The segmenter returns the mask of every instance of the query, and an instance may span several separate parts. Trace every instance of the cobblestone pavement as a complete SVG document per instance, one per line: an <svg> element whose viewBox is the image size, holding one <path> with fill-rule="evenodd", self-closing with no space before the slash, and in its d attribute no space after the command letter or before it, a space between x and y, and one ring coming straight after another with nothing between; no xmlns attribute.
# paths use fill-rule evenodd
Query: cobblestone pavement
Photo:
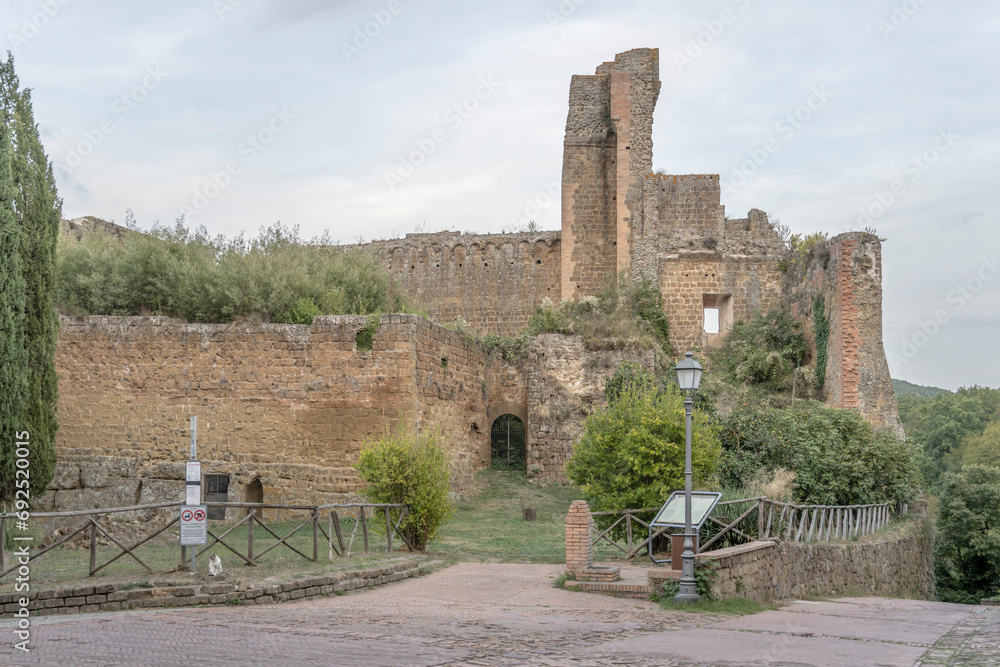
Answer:
<svg viewBox="0 0 1000 667"><path fill-rule="evenodd" d="M791 604L779 610L741 618L726 618L664 611L652 602L563 591L551 586L561 566L531 565L461 564L421 578L355 594L265 606L196 608L33 618L30 654L13 655L9 641L15 631L9 618L0 622L0 664L21 665L558 665L660 665L666 667L695 667L705 665L912 665L925 655L923 665L996 664L1000 614L984 612L984 608L900 600L861 599Z"/></svg>

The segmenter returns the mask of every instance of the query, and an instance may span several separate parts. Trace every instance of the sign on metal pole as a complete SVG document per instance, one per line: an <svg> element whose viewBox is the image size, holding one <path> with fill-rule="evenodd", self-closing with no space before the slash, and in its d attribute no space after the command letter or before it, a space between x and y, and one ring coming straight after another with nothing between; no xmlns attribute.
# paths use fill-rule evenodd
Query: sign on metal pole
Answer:
<svg viewBox="0 0 1000 667"><path fill-rule="evenodd" d="M192 546L205 545L207 541L207 507L202 505L185 505L180 508L180 546Z"/></svg>
<svg viewBox="0 0 1000 667"><path fill-rule="evenodd" d="M185 503L188 505L196 505L201 503L201 463L198 461L188 461L186 465L186 494Z"/></svg>

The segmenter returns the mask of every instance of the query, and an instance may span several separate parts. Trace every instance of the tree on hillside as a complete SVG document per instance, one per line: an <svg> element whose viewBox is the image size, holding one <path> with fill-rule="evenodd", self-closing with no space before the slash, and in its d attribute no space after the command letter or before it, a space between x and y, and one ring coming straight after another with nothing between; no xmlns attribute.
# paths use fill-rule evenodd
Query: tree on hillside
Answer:
<svg viewBox="0 0 1000 667"><path fill-rule="evenodd" d="M939 599L944 601L977 604L983 598L1000 592L1000 468L974 465L965 467L955 473L947 473L942 476L937 525L941 534L936 551L935 566Z"/></svg>
<svg viewBox="0 0 1000 667"><path fill-rule="evenodd" d="M15 449L12 445L22 429L22 420L27 394L27 354L24 342L25 283L22 274L20 252L20 231L14 212L15 187L11 166L11 151L10 132L7 123L0 123L0 440L0 504L7 505L14 497Z"/></svg>
<svg viewBox="0 0 1000 667"><path fill-rule="evenodd" d="M13 214L20 233L18 246L24 289L23 344L27 361L27 394L18 429L30 433L30 488L33 499L43 493L52 477L55 465L54 442L57 427L56 418L57 380L54 360L58 333L58 316L55 309L55 254L61 216L61 201L58 197L52 167L44 151L34 119L30 90L20 90L12 56L4 63L0 63L0 94L10 150L13 187Z"/></svg>

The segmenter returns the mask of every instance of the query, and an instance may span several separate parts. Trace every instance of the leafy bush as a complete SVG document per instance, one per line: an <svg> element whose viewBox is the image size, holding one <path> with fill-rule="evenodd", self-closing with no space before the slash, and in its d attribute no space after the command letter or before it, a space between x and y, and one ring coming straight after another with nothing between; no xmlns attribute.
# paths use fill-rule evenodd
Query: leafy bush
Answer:
<svg viewBox="0 0 1000 667"><path fill-rule="evenodd" d="M627 360L622 363L611 377L606 382L604 392L606 403L611 404L617 401L623 393L632 392L644 393L656 389L657 383L651 373L638 363L631 360Z"/></svg>
<svg viewBox="0 0 1000 667"><path fill-rule="evenodd" d="M300 238L297 229L276 225L263 229L255 240L210 238L204 228L189 230L180 220L172 227L155 226L145 234L134 230L120 239L97 230L87 230L79 240L66 234L60 238L58 249L59 305L64 311L84 314L131 315L150 313L177 316L192 322L227 322L255 314L274 322L309 323L317 314L362 314L405 311L405 304L384 266L373 253L334 247L326 236L307 241Z"/></svg>
<svg viewBox="0 0 1000 667"><path fill-rule="evenodd" d="M798 322L783 308L773 308L767 313L761 313L748 320L738 320L732 327L726 337L723 346L711 356L712 368L721 371L733 384L760 385L770 391L785 391L791 389L793 373L803 362L807 347Z"/></svg>
<svg viewBox="0 0 1000 667"><path fill-rule="evenodd" d="M604 289L595 296L586 296L577 301L566 301L557 307L547 298L530 318L527 327L527 334L554 333L574 334L582 336L589 349L612 349L643 348L656 350L658 371L664 371L671 351L668 322L662 308L661 297L655 286L649 278L633 279L623 272L619 275L610 275Z"/></svg>
<svg viewBox="0 0 1000 667"><path fill-rule="evenodd" d="M712 589L716 575L715 570L705 566L696 564L695 570L696 590L703 600L707 601L711 601L715 599ZM678 579L666 579L661 585L657 594L659 598L671 602L680 591L680 583Z"/></svg>
<svg viewBox="0 0 1000 667"><path fill-rule="evenodd" d="M410 513L404 520L402 526L412 537L412 547L425 552L427 543L437 535L439 529L452 515L452 506L449 496L449 461L440 444L440 436L436 434L427 435L410 432L400 432L365 444L355 468L367 484L364 494L370 501L378 503L405 503L410 505Z"/></svg>
<svg viewBox="0 0 1000 667"><path fill-rule="evenodd" d="M613 402L587 418L581 440L576 444L573 456L568 464L569 478L585 493L594 511L633 509L660 506L673 491L684 487L685 427L684 398L676 387L668 386L660 390L633 388L625 391ZM716 427L706 415L695 412L692 430L692 459L695 484L701 483L712 474L719 451Z"/></svg>
<svg viewBox="0 0 1000 667"><path fill-rule="evenodd" d="M942 476L937 519L937 525L940 536L935 555L935 573L939 598L944 601L978 604L981 599L1000 592L1000 468L976 465L964 467L957 473L947 473Z"/></svg>
<svg viewBox="0 0 1000 667"><path fill-rule="evenodd" d="M723 450L719 465L719 478L722 485L749 487L782 468L794 474L794 499L800 503L839 505L910 501L916 495L919 479L913 448L889 430L875 431L870 424L855 411L829 408L813 402L801 402L797 407L774 410L743 408L733 411L721 421L720 438Z"/></svg>
<svg viewBox="0 0 1000 667"><path fill-rule="evenodd" d="M963 449L968 442L977 453L981 443L978 437L984 434L991 421L1000 421L1000 390L974 386L960 389L954 393L943 393L931 398L907 396L899 400L901 418L908 438L923 450L922 466L925 482L931 487L935 487L942 472L957 469L964 462L989 462L989 458L981 461L973 457L979 454L970 454L969 461L964 461Z"/></svg>

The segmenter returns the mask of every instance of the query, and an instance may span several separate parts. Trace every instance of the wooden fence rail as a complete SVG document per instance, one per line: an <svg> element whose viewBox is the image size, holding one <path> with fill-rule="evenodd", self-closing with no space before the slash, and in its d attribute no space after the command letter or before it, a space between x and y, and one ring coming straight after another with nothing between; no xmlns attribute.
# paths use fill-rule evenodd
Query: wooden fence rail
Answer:
<svg viewBox="0 0 1000 667"><path fill-rule="evenodd" d="M794 542L818 542L853 539L871 534L886 527L894 514L907 514L906 504L895 507L891 503L843 506L819 505L796 505L773 500L765 497L718 502L706 525L722 528L718 533L701 536L706 541L698 547L701 553L722 546L724 536L744 542L767 539ZM612 523L593 536L591 542L596 547L601 540L618 549L626 560L643 552L649 540L677 529L659 528L649 535L649 523L636 515L653 514L659 508L592 512L595 517L613 517ZM635 529L637 524L645 528L646 538L636 543ZM612 537L615 532L620 533L623 522L625 543Z"/></svg>
<svg viewBox="0 0 1000 667"><path fill-rule="evenodd" d="M411 508L404 504L368 503L353 503L314 505L299 505L256 503L226 503L208 502L205 506L248 510L246 515L219 535L210 526L207 531L210 539L206 545L198 547L197 555L202 555L217 544L232 552L248 566L256 566L264 555L282 545L306 560L318 561L320 534L327 541L331 561L335 555L350 557L358 527L362 528L364 553L370 550L368 521L376 509L385 513L387 542L386 553L392 552L394 534L398 536L408 548L412 548L411 538L402 525ZM101 515L107 515L184 506L182 501L90 510L38 513L32 513L32 519L86 517L86 521L77 528L50 545L29 556L29 563L61 546L84 531L89 531L89 576L93 575L127 554L150 573L155 572L135 553L136 549L177 524L178 517L128 546L118 541L101 522ZM279 535L261 518L259 511L266 509L309 512L309 516L284 536ZM18 517L15 513L0 514L0 579L18 570L23 563L19 560L8 568L4 536L7 522ZM291 538L307 527L311 530L312 540L311 554L305 553L288 542ZM98 565L98 532L120 550L109 559ZM248 527L245 552L225 540L230 534L244 524ZM255 525L277 540L265 549L256 553L254 549ZM354 530L348 543L345 547L340 512L348 512L355 517ZM181 563L187 563L187 547L181 547ZM330 531L324 528L322 518L328 512Z"/></svg>

